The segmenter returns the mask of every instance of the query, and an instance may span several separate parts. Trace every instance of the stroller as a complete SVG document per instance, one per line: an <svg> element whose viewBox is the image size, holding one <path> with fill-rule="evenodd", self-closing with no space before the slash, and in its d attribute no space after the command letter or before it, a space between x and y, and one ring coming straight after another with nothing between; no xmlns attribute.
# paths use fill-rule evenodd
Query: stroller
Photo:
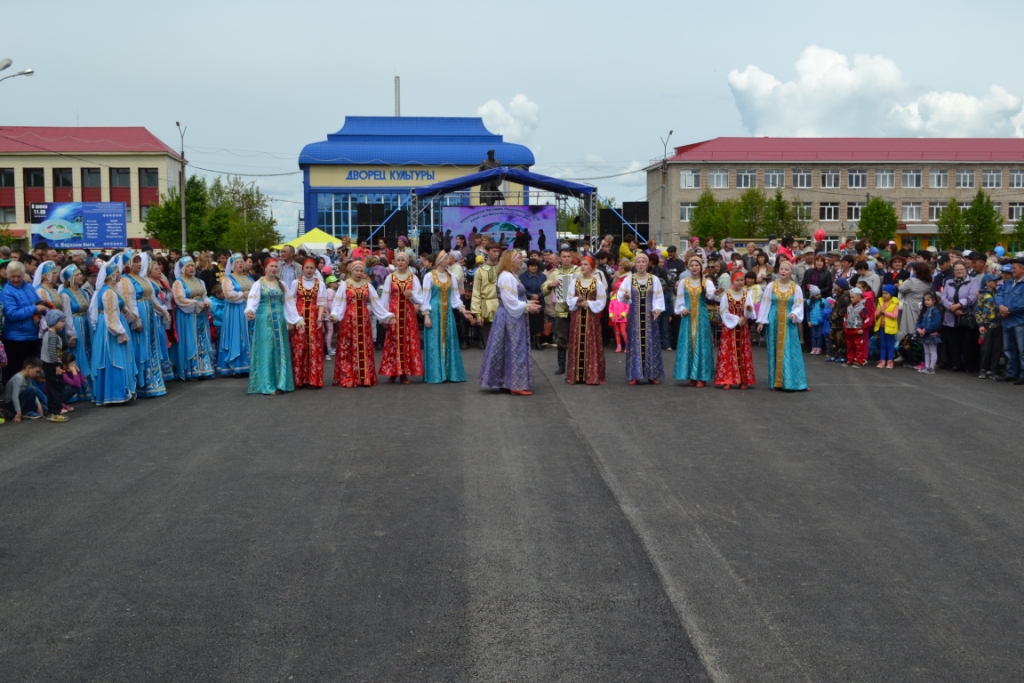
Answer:
<svg viewBox="0 0 1024 683"><path fill-rule="evenodd" d="M904 365L908 367L914 367L924 362L923 344L920 336L916 333L907 335L899 342L898 349L899 356L903 361Z"/></svg>

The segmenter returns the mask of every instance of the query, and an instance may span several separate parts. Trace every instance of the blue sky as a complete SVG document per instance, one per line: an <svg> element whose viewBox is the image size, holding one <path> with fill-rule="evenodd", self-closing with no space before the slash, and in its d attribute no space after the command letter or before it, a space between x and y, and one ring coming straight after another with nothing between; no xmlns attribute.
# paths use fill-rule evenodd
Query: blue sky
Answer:
<svg viewBox="0 0 1024 683"><path fill-rule="evenodd" d="M517 3L421 2L180 2L173 5L114 1L90 3L39 0L0 7L0 55L38 74L0 83L0 123L11 125L142 125L177 148L176 119L188 125L185 150L196 166L235 173L290 173L302 146L340 128L346 115L392 115L394 75L401 75L403 115L484 116L493 130L535 149L538 172L576 179L621 174L661 155L660 137L673 128L672 145L734 135L1020 135L1024 81L1015 29L1024 18L1020 2L701 3L683 2L521 2ZM294 234L302 184L300 175L254 178L271 197L284 234ZM604 195L627 200L645 199L642 173L594 181Z"/></svg>

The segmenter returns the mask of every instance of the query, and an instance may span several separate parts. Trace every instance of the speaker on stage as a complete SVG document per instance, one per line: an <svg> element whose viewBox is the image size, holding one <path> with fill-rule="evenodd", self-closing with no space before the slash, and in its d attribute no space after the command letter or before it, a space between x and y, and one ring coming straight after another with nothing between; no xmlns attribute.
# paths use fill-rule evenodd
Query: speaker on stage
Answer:
<svg viewBox="0 0 1024 683"><path fill-rule="evenodd" d="M396 212L385 224L385 237L388 241L389 247L394 248L392 241L397 245L397 237L402 236L408 237L408 211L403 209Z"/></svg>

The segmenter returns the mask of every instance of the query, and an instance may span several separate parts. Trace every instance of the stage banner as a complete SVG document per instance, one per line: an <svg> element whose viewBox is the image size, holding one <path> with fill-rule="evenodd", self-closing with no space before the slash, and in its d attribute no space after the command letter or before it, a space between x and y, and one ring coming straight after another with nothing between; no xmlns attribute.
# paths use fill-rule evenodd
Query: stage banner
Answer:
<svg viewBox="0 0 1024 683"><path fill-rule="evenodd" d="M57 249L107 249L128 247L125 204L120 202L90 203L71 202L67 203L34 203L30 205L32 246L43 242Z"/></svg>
<svg viewBox="0 0 1024 683"><path fill-rule="evenodd" d="M547 205L525 206L442 206L442 217L443 229L452 231L453 236L462 235L469 236L473 229L500 243L525 249L538 247L537 239L542 229L546 238L546 247L552 249L555 241L557 210L555 206Z"/></svg>

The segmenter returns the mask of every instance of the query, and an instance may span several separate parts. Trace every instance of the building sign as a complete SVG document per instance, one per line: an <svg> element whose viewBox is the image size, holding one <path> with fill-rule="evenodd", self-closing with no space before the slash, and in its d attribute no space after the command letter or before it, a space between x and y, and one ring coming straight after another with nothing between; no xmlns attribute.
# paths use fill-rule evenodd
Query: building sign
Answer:
<svg viewBox="0 0 1024 683"><path fill-rule="evenodd" d="M69 203L34 203L30 205L32 246L44 242L57 249L107 249L128 247L125 204L120 202L90 203L73 202Z"/></svg>
<svg viewBox="0 0 1024 683"><path fill-rule="evenodd" d="M557 210L555 206L545 205L541 206L442 206L442 219L444 231L451 230L453 235L468 235L474 230L503 244L513 244L516 240L529 238L531 247L536 246L539 233L543 229L549 241L547 247L553 247L555 240Z"/></svg>
<svg viewBox="0 0 1024 683"><path fill-rule="evenodd" d="M376 166L342 166L319 165L308 168L309 186L317 188L360 187L402 188L423 186L477 172L477 167L433 166L412 166L398 167Z"/></svg>
<svg viewBox="0 0 1024 683"><path fill-rule="evenodd" d="M352 181L365 181L369 180L399 182L420 182L427 181L432 183L435 179L435 171L429 170L385 169L349 169L345 180Z"/></svg>

